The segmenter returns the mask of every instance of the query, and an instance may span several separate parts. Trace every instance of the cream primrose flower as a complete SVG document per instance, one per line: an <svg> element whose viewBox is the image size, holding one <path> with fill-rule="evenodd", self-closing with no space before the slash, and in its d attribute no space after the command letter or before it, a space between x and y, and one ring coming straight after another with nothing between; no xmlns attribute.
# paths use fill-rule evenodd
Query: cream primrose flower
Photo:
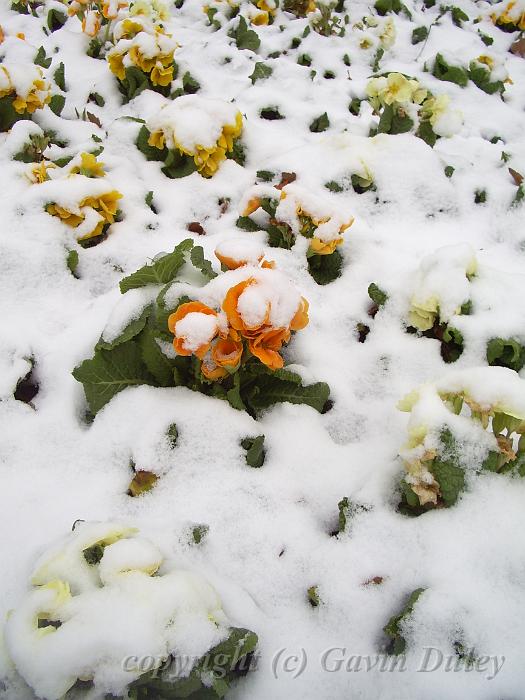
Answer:
<svg viewBox="0 0 525 700"><path fill-rule="evenodd" d="M484 366L477 368L459 370L433 383L424 384L403 398L398 404L398 409L411 414L408 425L408 440L400 451L407 473L405 479L419 498L421 504L436 503L440 494L439 487L429 469L439 446L439 435L444 426L459 427L463 435L467 425L473 442L499 452L502 465L517 458L513 448L518 435L525 434L525 381L509 368ZM489 435L487 429L492 418L494 435ZM499 433L505 429L505 437Z"/></svg>
<svg viewBox="0 0 525 700"><path fill-rule="evenodd" d="M127 686L145 671L139 664L122 666L122 658L138 659L151 654L160 665L173 648L198 659L214 645L228 636L229 624L217 594L204 578L195 573L179 570L157 575L163 557L152 543L135 536L135 529L116 523L79 523L73 532L42 557L33 578L33 588L17 608L10 613L5 629L6 648L18 672L38 696L51 700L62 698L78 679L93 680L97 693L123 695Z"/></svg>
<svg viewBox="0 0 525 700"><path fill-rule="evenodd" d="M168 5L160 0L136 0L130 5L129 14L131 17L144 16L156 21L166 22L169 18L170 14Z"/></svg>
<svg viewBox="0 0 525 700"><path fill-rule="evenodd" d="M460 314L462 305L470 299L469 282L477 269L477 263L473 249L467 243L458 245L446 246L423 258L416 274L416 278L408 315L408 324L423 332L432 328L437 319L442 323L446 323L455 315Z"/></svg>
<svg viewBox="0 0 525 700"><path fill-rule="evenodd" d="M439 136L448 137L452 136L459 131L462 125L463 121L462 113L458 110L449 110L450 100L449 95L443 94L441 95L428 97L422 104L420 115L423 119L428 118L435 133Z"/></svg>
<svg viewBox="0 0 525 700"><path fill-rule="evenodd" d="M396 30L394 21L392 17L390 17L385 20L380 28L380 32L378 36L381 47L386 50L390 49L394 45L396 38Z"/></svg>
<svg viewBox="0 0 525 700"><path fill-rule="evenodd" d="M150 134L149 145L159 148L166 147L193 158L199 172L205 177L211 177L216 171L220 164L233 149L234 141L240 136L242 129L242 115L233 104L221 100L193 95L185 95L172 102L167 102L147 124Z"/></svg>

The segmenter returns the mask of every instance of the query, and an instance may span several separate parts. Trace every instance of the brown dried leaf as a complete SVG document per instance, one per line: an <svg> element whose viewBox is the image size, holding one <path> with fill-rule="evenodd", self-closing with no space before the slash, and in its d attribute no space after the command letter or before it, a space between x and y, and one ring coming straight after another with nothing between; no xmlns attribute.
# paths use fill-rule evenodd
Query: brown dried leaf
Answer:
<svg viewBox="0 0 525 700"><path fill-rule="evenodd" d="M191 222L187 224L187 230L198 235L206 235L206 232L202 226L199 222Z"/></svg>
<svg viewBox="0 0 525 700"><path fill-rule="evenodd" d="M282 172L280 184L276 185L276 189L282 190L285 186L295 181L297 177L296 173L292 172Z"/></svg>
<svg viewBox="0 0 525 700"><path fill-rule="evenodd" d="M518 172L512 168L509 167L508 170L514 181L517 187L518 186L523 182L524 177Z"/></svg>
<svg viewBox="0 0 525 700"><path fill-rule="evenodd" d="M102 124L98 117L92 113L86 110L86 114L87 120L94 124L100 128L102 128Z"/></svg>
<svg viewBox="0 0 525 700"><path fill-rule="evenodd" d="M151 490L158 480L158 476L156 474L143 470L138 470L135 474L129 486L128 495L135 497Z"/></svg>
<svg viewBox="0 0 525 700"><path fill-rule="evenodd" d="M380 576L375 576L367 580L362 584L363 586L372 585L379 585L383 583L384 579L384 577Z"/></svg>
<svg viewBox="0 0 525 700"><path fill-rule="evenodd" d="M510 52L520 57L525 58L525 37L524 37L517 40L512 44L510 48Z"/></svg>

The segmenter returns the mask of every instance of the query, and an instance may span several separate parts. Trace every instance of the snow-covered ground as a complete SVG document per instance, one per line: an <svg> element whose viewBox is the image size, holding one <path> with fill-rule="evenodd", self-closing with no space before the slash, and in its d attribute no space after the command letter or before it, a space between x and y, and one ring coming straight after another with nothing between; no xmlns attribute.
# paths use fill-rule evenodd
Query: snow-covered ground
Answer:
<svg viewBox="0 0 525 700"><path fill-rule="evenodd" d="M238 16L228 20L218 2L220 28L211 27L200 0L186 0L180 9L171 4L165 27L177 42L175 91L187 71L201 85L197 95L230 102L242 113L245 166L226 159L210 179L196 173L171 180L134 145L143 121L154 124L167 98L148 89L125 104L106 60L86 56L89 40L75 15L54 33L44 32L47 11L62 4L51 0L29 15L12 11L7 0L0 11L2 62L21 67L18 83L23 83L40 45L52 62L43 72L51 83L61 61L65 67L65 105L60 117L45 107L0 136L2 219L0 238L0 429L2 553L0 612L2 619L24 603L37 557L67 534L76 520L124 522L156 545L171 568L189 570L205 577L218 592L230 624L255 631L259 638L256 669L232 687L227 697L253 700L315 698L519 700L524 697L525 581L525 482L516 475L468 471L466 487L455 505L410 518L398 511L408 417L395 404L415 388L461 370L487 365L486 344L491 338L515 338L525 345L525 236L523 206L511 206L519 189L508 168L525 175L525 59L508 50L520 35L501 31L489 16L506 5L459 0L456 5L469 17L456 25L449 10L433 25L426 41L411 44L412 30L436 21L441 9L408 0L406 12L376 18L382 27L388 17L395 28L395 42L388 41L374 75L396 72L412 77L435 96L448 94L457 132L439 139L433 148L412 133L368 135L378 120L366 101L356 116L348 110L353 98L364 99L379 41L378 29L354 26L376 11L366 3L350 0L338 17L349 16L345 36L304 33L316 15L299 18L279 8L271 26L250 25L261 41L256 51L238 48L228 33L239 24ZM132 316L134 302L119 293L119 280L190 237L220 272L214 249L242 235L266 245L266 232L244 232L235 226L259 171L296 173L297 184L324 200L328 209L356 219L344 233L342 275L328 285L318 285L309 274L305 254L309 243L299 235L293 249L267 248L266 255L309 302L309 325L296 333L284 351L285 365L294 365L305 382L328 382L333 406L323 415L307 405L277 404L254 418L223 401L180 387L136 386L118 393L89 423L84 390L71 371L91 354L104 329ZM68 143L45 151L50 161L104 146L100 157L123 214L98 246L81 248L74 230L44 210L49 201L71 202L94 192L102 180L90 179L89 192L80 194L65 176L34 185L28 178L32 165L12 158L39 128ZM462 356L450 365L441 360L439 340L405 332L422 258L450 244L470 244L478 269L468 285L473 312L456 320L465 342ZM491 56L506 85L503 95L436 79L430 69L438 51L451 63L466 67L481 54ZM392 668L383 628L416 588L425 588L403 630L407 643L404 665ZM4 643L0 652L1 696L11 700L35 697L15 671ZM265 434L266 459L261 469L247 466L241 439ZM126 493L133 474L130 464L160 476L153 489L134 499ZM442 297L457 304L457 267L450 261L438 274ZM30 405L13 398L17 383L31 369L40 389ZM345 531L336 536L339 502L345 497L358 506ZM367 289L373 281L389 296L372 320ZM351 174L371 174L376 188L359 194L348 184ZM470 668L458 659L458 640L477 658ZM200 523L210 528L199 546L191 541L191 528ZM256 61L272 68L272 74L251 83ZM308 126L326 111L330 126L316 134ZM262 120L260 109L277 108L284 119ZM75 277L65 262L71 249L79 253ZM174 422L179 432L174 450L164 435ZM316 585L321 604L313 608L306 591ZM257 8L244 0L239 12L249 20ZM123 635L141 635L140 629L121 620ZM364 343L359 341L358 323L371 327ZM342 192L328 191L326 182L347 183ZM191 222L200 222L205 236L187 230ZM103 107L88 99L93 92L104 98ZM423 663L429 652L444 663ZM151 190L156 214L144 201ZM44 674L61 672L51 661ZM306 53L312 66L297 64ZM497 392L498 377L486 381ZM370 35L370 49L359 46Z"/></svg>

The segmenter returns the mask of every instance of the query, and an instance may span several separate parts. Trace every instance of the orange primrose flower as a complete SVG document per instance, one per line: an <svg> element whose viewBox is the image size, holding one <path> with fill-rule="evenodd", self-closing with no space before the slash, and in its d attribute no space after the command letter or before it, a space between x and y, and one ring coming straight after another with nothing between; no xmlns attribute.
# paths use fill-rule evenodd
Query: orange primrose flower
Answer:
<svg viewBox="0 0 525 700"><path fill-rule="evenodd" d="M202 360L210 348L212 340L219 332L218 321L216 324L215 330L207 342L201 344L196 350L186 348L187 336L178 333L176 328L177 324L190 314L202 314L217 317L217 312L202 303L197 301L181 304L175 312L168 317L168 328L174 335L173 345L175 350L179 355L188 356L195 354L198 358Z"/></svg>

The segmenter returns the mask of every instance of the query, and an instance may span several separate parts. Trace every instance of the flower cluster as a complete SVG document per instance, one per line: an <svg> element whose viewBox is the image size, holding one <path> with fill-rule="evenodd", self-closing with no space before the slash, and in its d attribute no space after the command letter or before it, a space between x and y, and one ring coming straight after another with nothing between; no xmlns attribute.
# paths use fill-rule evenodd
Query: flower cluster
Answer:
<svg viewBox="0 0 525 700"><path fill-rule="evenodd" d="M451 505L454 499L443 489L450 488L452 476L463 481L462 468L481 469L502 473L515 468L522 469L525 465L525 382L512 370L501 367L481 367L458 371L437 382L423 385L400 401L397 408L411 413L408 427L409 439L401 451L406 471L405 482L418 499L421 506L438 504L441 498L446 505ZM460 438L463 446L461 452L468 455L467 445L471 445L474 464L462 464L454 443ZM490 427L492 434L486 432Z"/></svg>
<svg viewBox="0 0 525 700"><path fill-rule="evenodd" d="M510 2L504 3L499 3L495 6L498 11L492 12L491 17L495 25L506 31L512 32L525 30L525 4L524 0L511 0Z"/></svg>
<svg viewBox="0 0 525 700"><path fill-rule="evenodd" d="M459 244L441 248L423 259L417 273L408 316L408 324L420 331L427 331L433 328L436 323L442 324L450 321L453 316L461 314L469 304L470 300L469 283L477 270L477 262L473 249L467 244Z"/></svg>
<svg viewBox="0 0 525 700"><path fill-rule="evenodd" d="M201 373L208 381L216 381L236 372L244 362L254 357L271 370L281 369L284 363L279 351L290 340L292 332L303 329L308 324L308 303L285 277L265 263L262 255L257 255L259 265L253 265L253 251L248 251L241 241L239 254L227 249L219 250L216 254L222 263L232 268L208 284L203 290L202 298L209 302L192 301L181 304L168 320L169 331L174 335L173 346L178 355L185 356L195 355L201 362Z"/></svg>
<svg viewBox="0 0 525 700"><path fill-rule="evenodd" d="M280 245L270 236L270 245L276 244L280 247L291 247L297 235L301 235L308 239L308 256L320 255L324 256L333 254L336 249L343 241L342 233L352 225L354 218L341 212L324 199L293 183L285 186L281 189L260 185L251 189L244 198L241 204L243 217L247 217L261 208L270 216L271 233L277 233L281 229Z"/></svg>
<svg viewBox="0 0 525 700"><path fill-rule="evenodd" d="M8 119L3 126L9 129L18 118L22 118L29 114L33 114L37 110L43 108L51 99L49 83L45 79L41 68L31 64L10 64L2 63L0 67L0 98L7 108L13 112L12 118Z"/></svg>
<svg viewBox="0 0 525 700"><path fill-rule="evenodd" d="M32 166L29 176L32 182L41 183L50 180L49 197L53 199L47 203L45 208L48 213L59 218L70 227L74 228L79 242L86 241L103 235L118 216L118 201L122 198L122 194L113 188L110 182L105 178L104 163L98 161L95 155L85 152L80 154L67 165L58 169L55 164L45 161ZM60 181L60 190L54 185Z"/></svg>
<svg viewBox="0 0 525 700"><path fill-rule="evenodd" d="M434 96L416 80L399 73L394 72L384 76L373 78L367 83L366 92L369 102L375 112L381 115L378 127L378 132L389 133L399 133L411 131L413 127L417 124L417 135L433 146L437 136L451 136L461 128L462 118L460 111L449 109L450 100L447 95Z"/></svg>
<svg viewBox="0 0 525 700"><path fill-rule="evenodd" d="M146 655L153 655L157 669L176 651L187 650L188 639L184 637L184 627L191 629L193 638L200 640L192 652L197 659L220 640L227 640L232 631L217 593L200 574L179 569L158 573L165 557L153 543L137 535L137 530L119 523L79 522L71 533L56 546L44 553L36 565L31 578L32 588L9 617L5 630L5 639L8 652L17 670L39 697L58 700L80 679L94 683L97 696L104 696L108 693L127 696L126 688L147 670L137 662ZM67 651L78 647L79 642L82 646L81 658ZM130 661L123 670L123 660L127 657ZM256 636L243 629L244 635L251 634L255 643Z"/></svg>
<svg viewBox="0 0 525 700"><path fill-rule="evenodd" d="M233 152L236 140L240 137L242 130L242 116L235 106L221 100L201 97L196 95L185 95L163 106L156 115L147 122L147 145L159 152L159 159L169 163L176 158L190 165L192 170L197 170L203 177L211 177L217 170L221 162Z"/></svg>
<svg viewBox="0 0 525 700"><path fill-rule="evenodd" d="M128 70L133 69L142 72L143 85L161 92L171 84L175 74L175 65L173 55L178 45L172 36L164 31L162 25L145 14L138 14L135 16L126 18L117 23L114 32L115 45L106 55L110 70L117 78L127 96L131 98L134 94L129 94L128 77Z"/></svg>
<svg viewBox="0 0 525 700"><path fill-rule="evenodd" d="M112 21L118 18L121 9L127 8L128 4L125 0L86 0L69 0L67 11L69 16L76 16L81 22L83 32L91 37L96 37L102 26L106 26L108 30Z"/></svg>
<svg viewBox="0 0 525 700"><path fill-rule="evenodd" d="M353 30L359 38L359 48L366 50L371 48L387 50L393 46L396 40L396 29L393 17L383 18L373 15L369 15L364 17L352 26Z"/></svg>

